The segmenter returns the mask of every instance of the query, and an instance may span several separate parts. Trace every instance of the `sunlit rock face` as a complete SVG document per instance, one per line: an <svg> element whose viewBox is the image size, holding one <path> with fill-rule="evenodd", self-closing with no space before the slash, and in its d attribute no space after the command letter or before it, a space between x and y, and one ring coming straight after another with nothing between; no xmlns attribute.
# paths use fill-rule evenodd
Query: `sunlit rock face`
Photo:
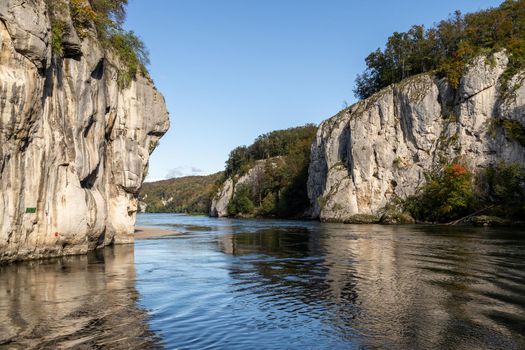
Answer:
<svg viewBox="0 0 525 350"><path fill-rule="evenodd" d="M381 215L386 205L395 198L405 198L413 193L425 180L424 173L443 163L459 161L475 172L501 161L525 164L525 148L494 121L509 120L525 125L525 87L523 83L525 76L523 72L510 79L509 85L516 89L504 98L500 95L503 73L508 63L507 55L498 52L491 60L481 56L470 65L457 90L452 89L446 81L427 74L415 76L385 89L365 100L359 102L320 124L312 149L311 162L309 170L308 192L311 203L311 215L322 220L351 221L355 214Z"/></svg>
<svg viewBox="0 0 525 350"><path fill-rule="evenodd" d="M149 156L170 124L164 100L149 78L140 76L125 89L117 84L117 73L121 65L118 60L104 51L99 42L90 35L80 42L72 25L66 25L67 33L63 38L64 58L52 57L49 13L43 0L3 0L0 4L0 260L4 261L83 253L94 248L114 243L132 243L138 191L146 174Z"/></svg>
<svg viewBox="0 0 525 350"><path fill-rule="evenodd" d="M212 201L209 215L213 217L223 217L228 216L228 205L232 198L234 194L234 183L232 178L228 178L221 186L216 193L212 199Z"/></svg>

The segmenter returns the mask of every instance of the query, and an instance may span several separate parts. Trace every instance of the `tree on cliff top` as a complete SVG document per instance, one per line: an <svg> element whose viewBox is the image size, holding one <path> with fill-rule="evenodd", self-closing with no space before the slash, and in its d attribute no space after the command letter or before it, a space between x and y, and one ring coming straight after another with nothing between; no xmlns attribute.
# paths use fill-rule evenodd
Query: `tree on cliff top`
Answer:
<svg viewBox="0 0 525 350"><path fill-rule="evenodd" d="M226 164L226 176L231 176L237 174L241 174L247 171L253 164L257 160L267 159L272 157L287 156L295 151L298 146L302 147L305 142L308 143L308 149L315 135L317 128L314 124L306 124L305 126L289 128L288 129L273 131L259 136L255 139L254 143L248 146L240 146L234 149L230 154Z"/></svg>
<svg viewBox="0 0 525 350"><path fill-rule="evenodd" d="M89 35L94 29L98 40L108 50L112 51L126 67L118 72L118 83L123 87L127 87L139 72L147 74L146 66L149 62L149 53L145 45L134 32L125 30L123 26L126 16L126 7L129 0L67 0L63 1L47 0L47 5L50 11L52 31L52 45L54 54L60 57L63 53L62 46L62 37L64 33L64 25L61 21L61 16L56 16L57 12L63 11L64 6L68 6L74 28L81 39Z"/></svg>
<svg viewBox="0 0 525 350"><path fill-rule="evenodd" d="M506 0L498 7L464 15L457 11L449 19L441 21L433 27L428 29L421 25L416 25L406 32L396 32L388 38L384 50L378 49L367 56L366 61L367 69L356 78L356 85L354 92L357 97L363 99L394 83L399 82L408 77L424 72L435 71L438 76L446 77L452 86L457 88L461 77L464 73L466 66L471 59L481 54L491 54L506 48L510 61L504 76L508 78L525 66L525 0Z"/></svg>
<svg viewBox="0 0 525 350"><path fill-rule="evenodd" d="M311 146L317 130L316 125L308 124L304 126L274 131L261 135L255 139L254 143L248 146L241 146L236 148L231 152L226 164L225 177L233 177L245 174L258 160L269 159L270 161L265 162L263 171L248 189L243 189L239 195L234 196L233 204L227 208L230 215L245 214L254 214L265 216L296 217L301 216L309 205L309 200L307 194L307 180Z"/></svg>

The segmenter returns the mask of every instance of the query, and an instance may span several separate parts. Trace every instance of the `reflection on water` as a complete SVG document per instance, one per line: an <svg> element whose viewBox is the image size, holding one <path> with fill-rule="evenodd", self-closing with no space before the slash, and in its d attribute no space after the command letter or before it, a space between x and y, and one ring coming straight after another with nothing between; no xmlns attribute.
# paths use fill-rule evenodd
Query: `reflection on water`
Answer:
<svg viewBox="0 0 525 350"><path fill-rule="evenodd" d="M150 215L140 217L151 224L172 225L185 234L180 237L136 243L138 279L137 287L152 315L151 324L170 348L193 349L213 348L234 349L384 349L525 349L525 235L513 230L408 226L359 226L286 221L257 220L221 220L186 216Z"/></svg>
<svg viewBox="0 0 525 350"><path fill-rule="evenodd" d="M522 232L502 229L487 229L411 226L357 226L294 221L217 219L165 214L139 215L139 224L176 228L183 235L139 241L134 246L118 246L89 256L65 258L41 262L30 262L0 267L0 349L94 349L131 349L163 346L169 349L504 349L525 349L525 236Z"/></svg>
<svg viewBox="0 0 525 350"><path fill-rule="evenodd" d="M148 330L146 313L136 306L138 295L134 287L135 279L134 254L133 245L105 249L87 256L80 256L0 266L0 349L70 349L112 349L151 348L156 346L157 339Z"/></svg>

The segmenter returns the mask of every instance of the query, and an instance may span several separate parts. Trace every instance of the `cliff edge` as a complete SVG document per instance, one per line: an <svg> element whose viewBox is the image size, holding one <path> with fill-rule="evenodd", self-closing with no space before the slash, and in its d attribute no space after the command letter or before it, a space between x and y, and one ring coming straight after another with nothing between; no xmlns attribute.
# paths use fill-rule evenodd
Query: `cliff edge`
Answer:
<svg viewBox="0 0 525 350"><path fill-rule="evenodd" d="M516 129L525 130L525 76L522 72L510 77L503 76L509 60L504 51L489 57L479 57L470 64L457 89L453 89L446 79L439 79L431 74L420 74L393 85L346 109L321 124L312 147L308 184L308 192L311 204L311 216L326 221L358 222L375 221L383 214L387 205L395 199L404 199L413 194L425 181L425 173L443 164L456 161L466 164L474 173L500 162L525 164L525 146L522 139L516 136ZM502 84L506 85L507 89L502 89Z"/></svg>
<svg viewBox="0 0 525 350"><path fill-rule="evenodd" d="M147 76L140 73L125 88L117 82L122 63L92 35L78 36L69 16L64 16L64 32L61 38L64 55L57 57L52 50L52 29L48 8L43 0L5 0L0 3L0 145L0 261L8 261L82 253L105 245L132 242L137 204L137 193L146 174L149 156L170 125L164 99Z"/></svg>

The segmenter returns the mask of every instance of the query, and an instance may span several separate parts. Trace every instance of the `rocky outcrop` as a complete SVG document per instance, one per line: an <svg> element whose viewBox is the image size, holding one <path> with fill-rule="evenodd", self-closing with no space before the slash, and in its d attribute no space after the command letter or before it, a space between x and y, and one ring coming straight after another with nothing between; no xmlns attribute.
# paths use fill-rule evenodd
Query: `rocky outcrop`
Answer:
<svg viewBox="0 0 525 350"><path fill-rule="evenodd" d="M228 205L234 194L234 183L232 178L228 178L220 187L217 192L212 199L210 211L209 215L213 217L224 217L228 216Z"/></svg>
<svg viewBox="0 0 525 350"><path fill-rule="evenodd" d="M149 156L169 126L168 116L163 98L148 77L140 76L124 89L117 82L117 74L122 65L117 58L106 52L95 38L89 35L80 42L72 26L67 26L62 39L66 57L60 58L52 54L50 21L45 2L41 0L3 0L0 4L0 145L0 261L4 261L83 253L94 248L114 243L132 243L138 192L146 173Z"/></svg>
<svg viewBox="0 0 525 350"><path fill-rule="evenodd" d="M213 196L209 215L213 217L225 217L229 215L228 210L228 205L238 189L242 186L247 186L255 194L260 185L261 180L267 166L277 166L278 162L282 161L283 157L273 157L263 160L257 160L253 166L244 174L240 176L236 175L232 177L227 178L222 184L215 195Z"/></svg>
<svg viewBox="0 0 525 350"><path fill-rule="evenodd" d="M521 128L525 127L525 88L522 83L525 76L520 74L511 79L509 85L515 88L504 99L501 95L502 75L508 63L507 55L499 53L490 58L480 57L470 65L457 90L452 89L445 79L439 79L429 74L419 75L387 88L367 99L359 102L322 123L319 128L312 150L308 184L308 192L311 203L311 215L322 220L353 222L354 217L359 218L364 215L377 218L384 213L386 205L394 200L412 195L425 180L424 173L446 162L461 161L475 171L502 161L525 163L525 147L500 125L502 120L511 121Z"/></svg>

